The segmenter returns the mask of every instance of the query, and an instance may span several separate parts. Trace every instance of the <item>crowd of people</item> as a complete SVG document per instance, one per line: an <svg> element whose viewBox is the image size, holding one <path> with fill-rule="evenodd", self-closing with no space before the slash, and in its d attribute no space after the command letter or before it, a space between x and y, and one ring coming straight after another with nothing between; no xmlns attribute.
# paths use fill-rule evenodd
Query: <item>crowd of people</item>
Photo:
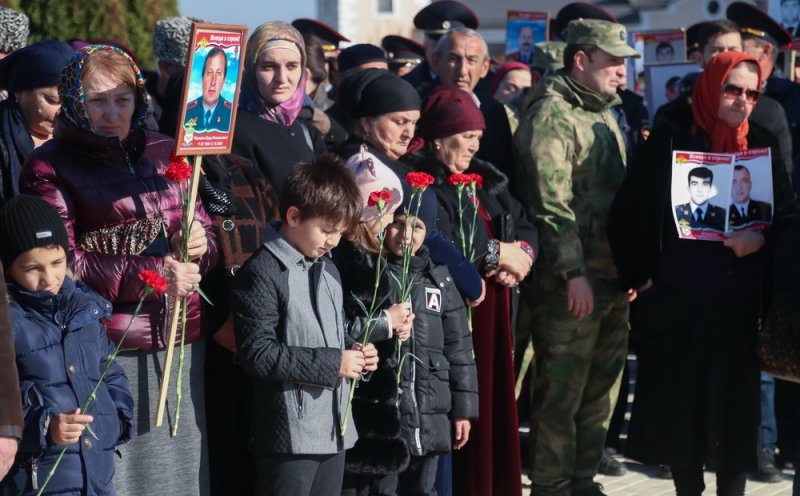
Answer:
<svg viewBox="0 0 800 496"><path fill-rule="evenodd" d="M119 42L50 39L28 45L25 14L0 7L0 262L0 458L0 495L428 495L521 496L524 466L535 496L603 496L595 476L624 474L623 456L658 468L681 496L702 495L705 469L716 472L718 496L744 496L748 474L770 483L784 478L778 462L800 463L800 390L761 371L757 339L779 315L789 331L789 360L799 360L800 320L792 320L800 292L800 202L790 176L800 171L800 85L783 77L775 60L792 35L756 7L734 1L723 20L703 22L688 29L687 58L703 71L669 83L672 96L650 122L644 99L626 88L628 60L642 56L628 43L627 29L600 6L577 2L563 7L551 20L552 40L532 45L533 31L504 64L492 60L474 12L455 0L442 0L424 8L413 18L425 45L397 36L338 49L348 38L316 20L266 21L251 33L242 57L241 92L233 102L222 97L231 64L222 49L211 49L201 70L203 95L181 105L193 18L171 17L157 21L153 35L155 71L141 70L135 54ZM672 153L738 153L770 149L771 203L751 199L752 173L737 164L731 213L694 197L675 215ZM233 130L231 153L203 156L192 223L184 219L189 197L175 171L189 163L174 156L177 137L188 120L194 133ZM184 322L175 340L182 366L167 370L170 323L181 305ZM637 355L635 400L626 437L621 435L628 402L628 353ZM721 191L710 170L691 170L688 190ZM718 242L684 239L675 225L723 232ZM166 426L153 423L166 391ZM529 424L527 444L521 442L519 426ZM523 355L534 350L526 378ZM175 386L162 392L165 376Z"/></svg>

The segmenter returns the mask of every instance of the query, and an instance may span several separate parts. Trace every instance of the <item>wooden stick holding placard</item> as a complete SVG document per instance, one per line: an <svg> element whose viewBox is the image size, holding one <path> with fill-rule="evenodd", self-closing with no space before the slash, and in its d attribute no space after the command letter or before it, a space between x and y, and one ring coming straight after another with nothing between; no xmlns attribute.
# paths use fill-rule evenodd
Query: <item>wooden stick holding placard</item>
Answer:
<svg viewBox="0 0 800 496"><path fill-rule="evenodd" d="M172 312L171 323L166 344L166 353L164 363L162 369L162 376L155 425L159 428L163 423L163 418L166 406L167 393L169 385L175 345L175 341L177 337L177 330L182 302L185 297L175 297ZM194 160L193 173L190 185L190 195L185 215L191 230L191 226L194 220L196 200L198 192L202 160L202 155L197 155ZM188 262L186 253L182 253L183 258L182 262Z"/></svg>

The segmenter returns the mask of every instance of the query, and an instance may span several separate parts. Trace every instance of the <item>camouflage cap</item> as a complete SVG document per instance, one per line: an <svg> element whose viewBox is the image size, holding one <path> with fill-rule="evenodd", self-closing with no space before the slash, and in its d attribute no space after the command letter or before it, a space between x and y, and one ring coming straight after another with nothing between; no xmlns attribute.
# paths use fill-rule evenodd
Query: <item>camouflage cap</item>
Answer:
<svg viewBox="0 0 800 496"><path fill-rule="evenodd" d="M538 42L535 46L536 48L531 61L531 67L543 73L563 68L564 64L564 51L566 43L559 41Z"/></svg>
<svg viewBox="0 0 800 496"><path fill-rule="evenodd" d="M603 20L591 19L580 19L571 21L568 25L567 45L594 45L611 55L617 57L630 57L637 58L642 57L635 49L627 44L627 34L626 29L623 25Z"/></svg>

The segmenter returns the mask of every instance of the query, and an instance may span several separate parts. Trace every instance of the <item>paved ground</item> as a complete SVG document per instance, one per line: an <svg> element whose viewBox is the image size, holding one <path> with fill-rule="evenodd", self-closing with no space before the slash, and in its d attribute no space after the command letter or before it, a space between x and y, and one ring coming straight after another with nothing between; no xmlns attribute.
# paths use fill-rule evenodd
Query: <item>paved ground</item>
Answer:
<svg viewBox="0 0 800 496"><path fill-rule="evenodd" d="M675 495L673 481L654 478L655 468L645 467L635 463L626 463L629 472L621 477L597 476L596 481L604 485L606 493L610 496L646 496ZM792 490L792 472L785 472L785 480L779 483L767 484L749 480L746 487L746 495L767 496L791 496ZM706 482L707 488L704 494L711 495L715 494L714 473L706 473ZM530 496L530 480L523 474L523 496Z"/></svg>

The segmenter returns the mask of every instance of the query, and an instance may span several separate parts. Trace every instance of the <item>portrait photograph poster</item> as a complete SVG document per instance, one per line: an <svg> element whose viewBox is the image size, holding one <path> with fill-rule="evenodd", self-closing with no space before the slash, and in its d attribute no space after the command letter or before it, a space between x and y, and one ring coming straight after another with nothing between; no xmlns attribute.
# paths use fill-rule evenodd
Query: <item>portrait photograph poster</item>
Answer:
<svg viewBox="0 0 800 496"><path fill-rule="evenodd" d="M655 114L659 107L668 102L666 94L666 83L674 76L681 78L691 73L698 72L701 70L697 64L693 62L686 62L673 64L649 65L645 67L644 89L644 93L650 120L653 123Z"/></svg>
<svg viewBox="0 0 800 496"><path fill-rule="evenodd" d="M197 23L193 26L182 95L181 110L179 114L176 155L228 154L231 150L238 102L241 85L243 62L248 30L246 26Z"/></svg>
<svg viewBox="0 0 800 496"><path fill-rule="evenodd" d="M671 203L674 223L679 237L683 239L722 241L727 233L742 229L763 230L771 224L772 195L771 158L770 149L754 149L736 154L705 153L682 151L674 151L672 163ZM735 190L741 196L746 191L751 215L759 218L738 220L733 213ZM734 180L740 181L743 172L734 172L737 165L747 167L752 188L734 187ZM696 219L694 205L699 205L704 214L702 220ZM692 204L693 194L701 196L698 203ZM706 173L698 168L705 168L712 174L709 179ZM692 193L693 187L699 188L699 192ZM764 216L768 209L768 221Z"/></svg>
<svg viewBox="0 0 800 496"><path fill-rule="evenodd" d="M641 37L643 48L643 61L645 65L681 63L686 61L686 37L684 29L677 30L650 32L641 32L636 34Z"/></svg>
<svg viewBox="0 0 800 496"><path fill-rule="evenodd" d="M520 53L520 32L524 27L528 27L532 30L533 36L533 40L531 48L532 53L535 49L535 44L549 39L549 13L543 12L507 11L506 42L506 49L505 54L510 55Z"/></svg>
<svg viewBox="0 0 800 496"><path fill-rule="evenodd" d="M767 5L767 12L770 17L778 22L796 39L800 38L800 0L768 0Z"/></svg>

